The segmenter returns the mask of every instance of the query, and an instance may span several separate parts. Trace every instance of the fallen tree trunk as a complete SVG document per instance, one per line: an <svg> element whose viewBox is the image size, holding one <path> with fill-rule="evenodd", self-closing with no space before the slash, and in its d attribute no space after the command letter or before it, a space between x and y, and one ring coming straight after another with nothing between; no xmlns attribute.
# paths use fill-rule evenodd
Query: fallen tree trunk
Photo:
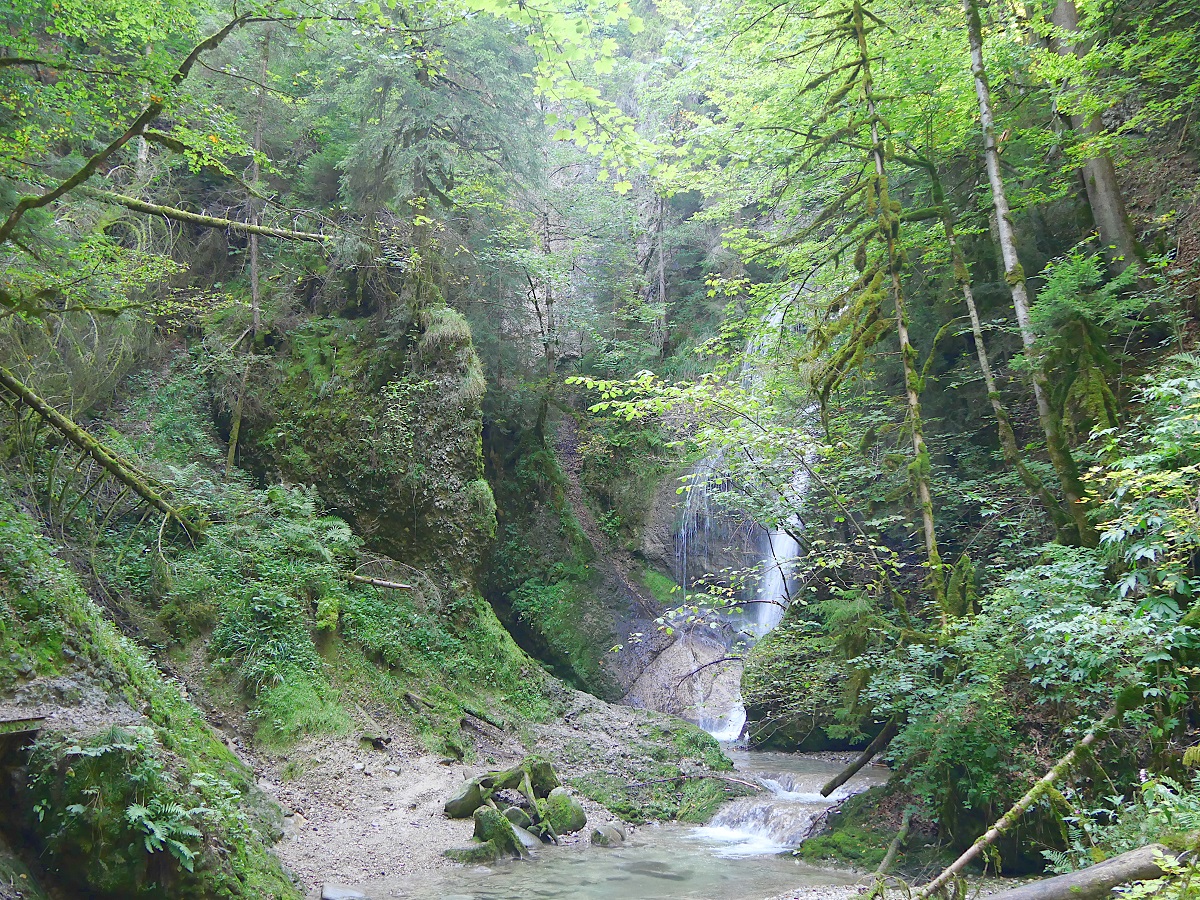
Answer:
<svg viewBox="0 0 1200 900"><path fill-rule="evenodd" d="M1039 799L1053 783L1066 774L1081 752L1085 750L1121 716L1121 710L1119 706L1091 728L1079 742L1061 759L985 833L935 878L914 895L914 900L925 900L941 890L987 847L1016 824L1025 811Z"/></svg>
<svg viewBox="0 0 1200 900"><path fill-rule="evenodd" d="M203 215L176 208L154 204L129 196L91 188L84 188L81 192L88 196L111 203L123 206L134 211L161 216L179 221L217 229L226 229L251 234L290 240L317 242L329 241L330 237L321 233L305 232L283 229Z"/></svg>
<svg viewBox="0 0 1200 900"><path fill-rule="evenodd" d="M905 810L899 830L890 844L883 859L875 871L875 884L867 896L867 900L873 900L884 896L887 874L893 864L909 834L912 816L912 808Z"/></svg>
<svg viewBox="0 0 1200 900"><path fill-rule="evenodd" d="M171 518L175 519L193 540L201 538L203 532L166 501L160 493L154 489L144 475L120 459L73 421L59 412L5 368L0 366L0 385L32 409L69 441L89 455L123 485L132 490L153 507Z"/></svg>
<svg viewBox="0 0 1200 900"><path fill-rule="evenodd" d="M1114 887L1135 881L1155 879L1165 874L1157 862L1160 857L1175 858L1175 854L1163 845L1150 844L1078 871L1032 882L1010 890L991 895L988 900L1099 900L1107 897Z"/></svg>
<svg viewBox="0 0 1200 900"><path fill-rule="evenodd" d="M411 590L413 586L408 584L354 574L348 574L347 579L353 582L382 588L400 590Z"/></svg>
<svg viewBox="0 0 1200 900"><path fill-rule="evenodd" d="M821 790L821 796L827 797L844 784L871 761L876 754L884 749L898 733L899 727L895 720L891 718L880 733L875 737L858 758L848 767L828 782Z"/></svg>

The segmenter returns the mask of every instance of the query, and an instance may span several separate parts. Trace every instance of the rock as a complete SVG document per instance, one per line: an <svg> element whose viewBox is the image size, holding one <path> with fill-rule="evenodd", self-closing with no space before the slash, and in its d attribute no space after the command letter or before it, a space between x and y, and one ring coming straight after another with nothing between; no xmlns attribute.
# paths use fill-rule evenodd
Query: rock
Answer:
<svg viewBox="0 0 1200 900"><path fill-rule="evenodd" d="M394 765L390 765L386 767L386 771L394 775L399 775L401 770L399 766Z"/></svg>
<svg viewBox="0 0 1200 900"><path fill-rule="evenodd" d="M391 741L390 737L385 735L371 732L365 732L360 735L360 740L374 749L381 751L385 750Z"/></svg>
<svg viewBox="0 0 1200 900"><path fill-rule="evenodd" d="M469 818L483 804L483 800L480 785L475 779L464 783L457 794L445 802L444 810L445 815L451 818Z"/></svg>
<svg viewBox="0 0 1200 900"><path fill-rule="evenodd" d="M451 860L468 865L478 865L496 861L500 855L492 841L477 843L465 847L447 849L443 855Z"/></svg>
<svg viewBox="0 0 1200 900"><path fill-rule="evenodd" d="M590 840L593 845L608 847L617 847L622 845L624 841L624 834L612 825L602 825L592 831Z"/></svg>
<svg viewBox="0 0 1200 900"><path fill-rule="evenodd" d="M352 888L332 883L327 883L322 887L321 900L367 900L367 895L362 892Z"/></svg>
<svg viewBox="0 0 1200 900"><path fill-rule="evenodd" d="M533 850L539 848L542 842L541 839L523 827L513 824L513 830L516 836L522 845L526 850Z"/></svg>
<svg viewBox="0 0 1200 900"><path fill-rule="evenodd" d="M530 782L536 798L545 798L556 788L561 787L561 783L551 763L543 758L534 756L527 759L526 764L530 778Z"/></svg>
<svg viewBox="0 0 1200 900"><path fill-rule="evenodd" d="M352 769L356 772L363 772L365 769L365 764L361 763L354 763Z"/></svg>
<svg viewBox="0 0 1200 900"><path fill-rule="evenodd" d="M515 833L513 825L497 810L489 806L484 806L477 809L473 815L475 823L474 838L481 842L492 843L499 855L520 858L528 856L528 852Z"/></svg>
<svg viewBox="0 0 1200 900"><path fill-rule="evenodd" d="M550 792L545 802L545 816L549 821L556 834L562 835L581 831L586 825L587 821L586 814L578 800L573 797L562 787L557 787Z"/></svg>
<svg viewBox="0 0 1200 900"><path fill-rule="evenodd" d="M508 807L503 812L504 815L513 825L527 830L533 822L527 812L519 807Z"/></svg>

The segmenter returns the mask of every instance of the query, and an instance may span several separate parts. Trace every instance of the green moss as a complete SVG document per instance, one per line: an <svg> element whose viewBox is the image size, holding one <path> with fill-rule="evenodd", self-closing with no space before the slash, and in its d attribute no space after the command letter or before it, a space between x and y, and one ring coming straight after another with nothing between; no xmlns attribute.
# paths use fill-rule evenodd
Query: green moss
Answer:
<svg viewBox="0 0 1200 900"><path fill-rule="evenodd" d="M803 842L796 852L801 858L811 861L831 861L871 870L875 869L883 858L894 834L873 826L875 805L884 793L884 788L875 788L847 800L829 819L828 830Z"/></svg>
<svg viewBox="0 0 1200 900"><path fill-rule="evenodd" d="M700 759L710 768L717 771L732 771L733 762L726 756L715 738L698 728L690 727L680 727L673 736L672 743L680 757Z"/></svg>
<svg viewBox="0 0 1200 900"><path fill-rule="evenodd" d="M719 778L705 777L684 777L678 768L662 766L646 770L644 779L632 787L626 778L603 773L593 773L570 780L570 785L582 795L604 806L623 820L636 824L652 821L676 820L689 823L701 824L711 819L719 807L730 800L753 793L751 789Z"/></svg>
<svg viewBox="0 0 1200 900"><path fill-rule="evenodd" d="M587 818L581 804L561 786L552 790L547 798L539 803L540 815L549 822L557 834L568 834L580 831L586 826Z"/></svg>
<svg viewBox="0 0 1200 900"><path fill-rule="evenodd" d="M42 859L54 861L53 874L92 896L241 898L249 888L255 896L287 898L299 896L267 849L278 813L256 800L252 777L205 724L199 714L128 641L118 635L87 596L73 571L57 558L35 522L0 495L0 640L28 663L5 675L4 690L14 687L13 678L66 671L62 662L52 666L47 660L48 649L70 650L77 666L134 709L143 709L150 726L82 736L45 730L29 766L27 823L47 850ZM177 842L147 840L151 822Z"/></svg>
<svg viewBox="0 0 1200 900"><path fill-rule="evenodd" d="M657 602L665 606L675 606L679 604L681 596L678 592L678 586L674 579L650 568L642 569L640 576L641 583L651 592Z"/></svg>
<svg viewBox="0 0 1200 900"><path fill-rule="evenodd" d="M794 612L754 646L746 661L742 686L750 723L749 732L751 739L758 746L786 751L827 749L836 746L849 746L838 727L856 737L856 727L839 724L844 700L854 681L830 651L834 641L819 624L805 619Z"/></svg>
<svg viewBox="0 0 1200 900"><path fill-rule="evenodd" d="M488 456L502 459L505 476L494 485L499 506L505 511L484 575L485 595L524 648L560 678L574 686L602 697L619 697L619 690L605 670L605 652L619 641L612 622L621 615L626 598L613 596L595 559L595 553L577 521L567 495L566 479L553 453L528 434L512 445L495 435Z"/></svg>
<svg viewBox="0 0 1200 900"><path fill-rule="evenodd" d="M465 320L450 308L425 310L415 323L400 323L383 335L361 332L357 323L335 318L311 319L291 334L272 361L264 362L252 390L259 401L243 422L243 455L249 466L261 472L281 471L291 481L315 485L323 499L347 518L372 548L428 572L439 585L472 578L482 552L495 531L495 511L483 480L480 401L485 385Z"/></svg>

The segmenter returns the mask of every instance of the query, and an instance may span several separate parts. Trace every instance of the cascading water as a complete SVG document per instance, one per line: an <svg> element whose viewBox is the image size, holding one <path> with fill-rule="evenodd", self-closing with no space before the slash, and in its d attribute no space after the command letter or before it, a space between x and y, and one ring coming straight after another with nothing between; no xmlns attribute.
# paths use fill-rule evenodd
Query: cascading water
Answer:
<svg viewBox="0 0 1200 900"><path fill-rule="evenodd" d="M738 642L746 649L778 624L790 602L789 575L801 548L791 529L779 525L765 532L758 543L758 560L761 572L755 592L741 611L721 614L724 649ZM720 449L696 465L687 480L687 495L677 534L677 579L687 596L694 559L711 560L711 543L715 531L722 537L726 536L713 524L730 515L712 501L725 487L725 449ZM741 665L724 665L709 683L693 713L698 725L726 744L739 740L745 727L746 713L740 692ZM787 304L778 303L767 317L764 329L748 341L741 376L742 388L755 391L763 383L758 364L767 353L770 337L782 326ZM808 475L801 466L789 479L782 492L791 507L797 508L808 490ZM745 448L746 454L753 460L753 450Z"/></svg>
<svg viewBox="0 0 1200 900"><path fill-rule="evenodd" d="M735 751L730 753L741 775L755 777L767 793L734 801L722 808L708 825L695 831L696 837L717 845L716 855L735 857L774 853L796 846L808 837L822 815L835 803L854 793L887 780L878 770L868 767L827 798L820 795L821 787L844 767L840 763L788 754Z"/></svg>

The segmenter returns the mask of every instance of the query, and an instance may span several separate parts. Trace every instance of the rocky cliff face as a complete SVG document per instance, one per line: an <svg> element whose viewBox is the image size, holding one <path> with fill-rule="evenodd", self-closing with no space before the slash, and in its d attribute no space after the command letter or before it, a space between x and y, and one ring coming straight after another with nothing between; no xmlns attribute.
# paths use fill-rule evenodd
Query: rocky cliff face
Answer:
<svg viewBox="0 0 1200 900"><path fill-rule="evenodd" d="M480 561L495 532L495 503L482 469L480 401L486 388L467 324L456 311L443 307L428 310L389 334L377 337L373 322L335 318L314 318L289 334L269 372L264 368L252 386L259 403L243 426L244 460L258 472L276 474L287 481L314 485L325 502L349 522L373 550L427 573L444 586L457 585L459 591L473 590Z"/></svg>

